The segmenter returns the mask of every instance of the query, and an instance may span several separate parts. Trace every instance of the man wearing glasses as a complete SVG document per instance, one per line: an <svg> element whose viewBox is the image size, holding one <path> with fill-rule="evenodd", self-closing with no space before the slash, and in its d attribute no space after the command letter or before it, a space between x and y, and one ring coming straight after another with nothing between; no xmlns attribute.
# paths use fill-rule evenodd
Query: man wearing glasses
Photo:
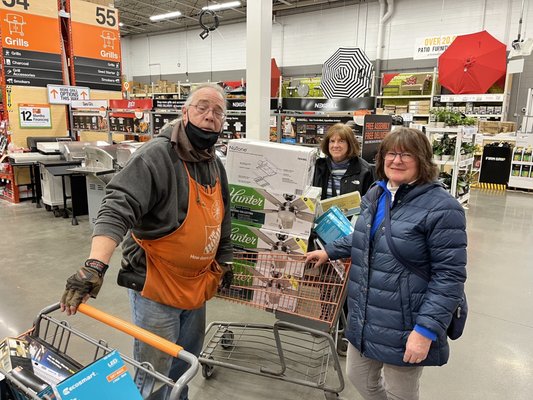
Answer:
<svg viewBox="0 0 533 400"><path fill-rule="evenodd" d="M223 165L215 154L214 146L224 123L226 107L224 91L216 84L203 84L191 93L182 109L182 117L165 126L159 135L144 145L134 154L125 167L110 181L95 224L90 255L81 269L67 280L66 289L61 300L61 307L68 315L76 313L79 304L97 295L115 248L122 242L123 255L117 284L128 288L133 322L141 327L178 344L198 357L202 347L205 328L205 302L213 296L219 286L229 287L232 279L231 263L232 259L231 230L228 183ZM150 346L136 340L134 344L134 358L141 362L149 362L159 371L176 381L188 367L183 361L167 356ZM169 395L165 387L150 399L165 399ZM149 377L137 376L136 381L139 387L151 387L145 382ZM180 396L181 400L188 399L187 387Z"/></svg>

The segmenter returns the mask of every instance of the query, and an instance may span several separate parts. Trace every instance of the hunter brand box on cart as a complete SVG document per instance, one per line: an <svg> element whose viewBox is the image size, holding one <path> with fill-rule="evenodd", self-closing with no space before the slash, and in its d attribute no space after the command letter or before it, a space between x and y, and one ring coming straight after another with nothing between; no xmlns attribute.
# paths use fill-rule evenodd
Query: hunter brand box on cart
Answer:
<svg viewBox="0 0 533 400"><path fill-rule="evenodd" d="M296 235L283 232L260 228L238 223L234 220L232 223L231 239L233 244L237 249L248 250L252 250L264 252L295 254L303 255L307 252L308 238L306 235Z"/></svg>
<svg viewBox="0 0 533 400"><path fill-rule="evenodd" d="M143 400L133 380L119 354L116 350L101 358L57 385L56 388L56 395L62 400L114 400L118 399L139 400Z"/></svg>
<svg viewBox="0 0 533 400"><path fill-rule="evenodd" d="M229 182L240 185L297 194L303 194L312 181L317 152L315 148L306 147L245 139L229 140L226 167Z"/></svg>
<svg viewBox="0 0 533 400"><path fill-rule="evenodd" d="M301 195L280 192L268 189L256 188L240 185L230 184L231 212L232 219L237 220L238 223L275 230L281 230L294 234L309 235L313 226L317 203L320 198L321 188L311 187Z"/></svg>

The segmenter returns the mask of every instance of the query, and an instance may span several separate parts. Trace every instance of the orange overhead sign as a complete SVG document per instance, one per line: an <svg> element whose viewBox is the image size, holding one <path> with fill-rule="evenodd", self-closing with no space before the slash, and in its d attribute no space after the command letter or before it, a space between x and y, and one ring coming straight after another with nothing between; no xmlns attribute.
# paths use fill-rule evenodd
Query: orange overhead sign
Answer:
<svg viewBox="0 0 533 400"><path fill-rule="evenodd" d="M118 16L118 10L112 7L108 7L79 0L70 0L71 27L72 35L72 45L74 56L93 58L108 61L121 62L120 41L120 36Z"/></svg>
<svg viewBox="0 0 533 400"><path fill-rule="evenodd" d="M61 54L62 50L61 46L60 27L58 16L57 0L0 0L1 59L3 66L2 78L5 85L45 87L47 83L63 83L63 76Z"/></svg>
<svg viewBox="0 0 533 400"><path fill-rule="evenodd" d="M61 50L59 36L59 26L57 17L53 18L19 12L15 12L11 10L0 9L0 29L2 33L2 43L3 47L15 49L34 51L59 54Z"/></svg>
<svg viewBox="0 0 533 400"><path fill-rule="evenodd" d="M70 25L71 69L77 85L87 86L93 89L99 89L117 91L121 91L121 55L118 10L112 7L108 7L80 0L68 0L66 6L71 16Z"/></svg>
<svg viewBox="0 0 533 400"><path fill-rule="evenodd" d="M44 16L57 19L58 15L58 11L57 0L0 0L0 10L7 10L35 15Z"/></svg>
<svg viewBox="0 0 533 400"><path fill-rule="evenodd" d="M74 55L76 57L83 57L115 62L121 62L120 41L120 36L118 30L112 30L85 24L79 24L73 23L72 36Z"/></svg>

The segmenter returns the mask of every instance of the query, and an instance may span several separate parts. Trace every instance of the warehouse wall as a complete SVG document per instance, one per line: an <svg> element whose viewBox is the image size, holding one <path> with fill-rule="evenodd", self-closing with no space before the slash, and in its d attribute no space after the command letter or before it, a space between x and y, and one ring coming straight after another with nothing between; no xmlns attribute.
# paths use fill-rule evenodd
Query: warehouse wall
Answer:
<svg viewBox="0 0 533 400"><path fill-rule="evenodd" d="M221 26L204 41L198 35L202 29L154 35L142 35L127 37L122 39L124 72L129 78L147 83L162 79L198 82L208 80L237 80L246 77L246 23ZM485 29L508 46L517 37L521 0L396 0L394 14L385 26L382 71L412 70L428 70L436 66L437 60L413 60L415 39L427 36L470 33ZM320 74L322 64L339 46L356 46L362 48L372 61L376 59L379 5L378 1L309 13L278 17L274 20L272 34L272 55L285 76L299 76ZM526 68L520 79L515 76L510 113L519 108L525 87L533 87L533 67L530 56L526 61ZM523 37L533 37L533 18L533 1L529 1L524 16ZM517 93L518 83L521 90Z"/></svg>

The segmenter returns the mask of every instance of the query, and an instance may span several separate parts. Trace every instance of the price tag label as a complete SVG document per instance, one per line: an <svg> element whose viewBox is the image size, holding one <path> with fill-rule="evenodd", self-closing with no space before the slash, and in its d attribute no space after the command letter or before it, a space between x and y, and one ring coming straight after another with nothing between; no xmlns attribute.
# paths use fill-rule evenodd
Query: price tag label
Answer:
<svg viewBox="0 0 533 400"><path fill-rule="evenodd" d="M19 104L19 124L21 128L52 128L50 106L46 104Z"/></svg>

